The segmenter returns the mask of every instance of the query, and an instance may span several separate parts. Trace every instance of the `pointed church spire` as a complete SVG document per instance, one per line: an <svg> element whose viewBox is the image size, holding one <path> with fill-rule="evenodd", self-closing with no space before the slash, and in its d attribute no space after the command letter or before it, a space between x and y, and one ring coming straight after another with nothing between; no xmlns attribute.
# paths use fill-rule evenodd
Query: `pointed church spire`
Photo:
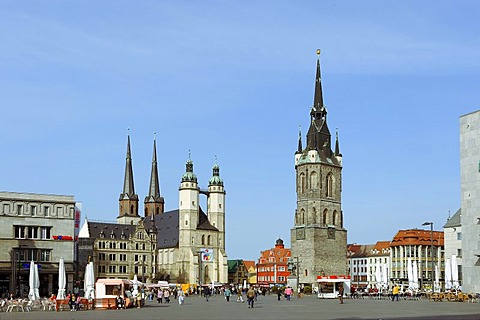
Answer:
<svg viewBox="0 0 480 320"><path fill-rule="evenodd" d="M122 196L125 197L131 198L135 193L134 185L133 172L131 155L130 142L130 137L128 132L127 148L126 161L124 180L124 184Z"/></svg>
<svg viewBox="0 0 480 320"><path fill-rule="evenodd" d="M338 135L338 128L336 128L336 134L335 151L335 156L342 156L340 152L339 142Z"/></svg>
<svg viewBox="0 0 480 320"><path fill-rule="evenodd" d="M119 215L117 218L117 223L127 224L137 222L140 218L138 215L138 196L139 195L135 194L134 184L132 162L131 156L130 143L130 137L128 132L127 146L127 150L125 170L123 193L120 194L119 203Z"/></svg>
<svg viewBox="0 0 480 320"><path fill-rule="evenodd" d="M156 143L156 133L154 133L153 154L152 158L151 173L149 189L149 194L145 197L144 204L145 217L150 216L152 220L155 216L164 212L164 206L165 202L163 197L160 194L160 186L159 181L157 160Z"/></svg>
<svg viewBox="0 0 480 320"><path fill-rule="evenodd" d="M314 103L310 111L311 121L309 129L307 133L307 139L306 146L307 150L316 150L323 153L327 158L331 157L333 153L331 150L331 136L327 125L326 116L327 112L323 102L323 97L321 79L319 54L320 56L320 51L318 48L317 53L318 56L317 63L315 87Z"/></svg>
<svg viewBox="0 0 480 320"><path fill-rule="evenodd" d="M323 96L321 79L320 60L320 49L317 49L317 54L318 58L317 59L316 78L315 82L314 103L311 112L311 116L316 119L325 117L327 112L323 102Z"/></svg>
<svg viewBox="0 0 480 320"><path fill-rule="evenodd" d="M299 125L299 133L298 144L297 153L302 153L303 148L302 144L301 131L301 125Z"/></svg>
<svg viewBox="0 0 480 320"><path fill-rule="evenodd" d="M148 197L152 199L154 199L158 197L160 197L160 189L158 173L157 159L156 148L156 136L154 139L152 160L151 173L149 191Z"/></svg>

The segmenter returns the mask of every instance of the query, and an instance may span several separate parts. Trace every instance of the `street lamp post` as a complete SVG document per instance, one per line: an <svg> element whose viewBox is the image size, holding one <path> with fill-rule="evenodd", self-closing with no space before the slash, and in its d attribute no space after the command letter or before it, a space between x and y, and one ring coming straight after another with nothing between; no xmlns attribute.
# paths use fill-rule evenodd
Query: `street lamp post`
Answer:
<svg viewBox="0 0 480 320"><path fill-rule="evenodd" d="M421 225L424 226L430 225L431 247L430 245L431 257L431 274L430 272L431 278L431 285L432 293L434 290L434 277L433 273L434 267L433 242L433 222L425 222ZM427 274L428 276L428 273Z"/></svg>

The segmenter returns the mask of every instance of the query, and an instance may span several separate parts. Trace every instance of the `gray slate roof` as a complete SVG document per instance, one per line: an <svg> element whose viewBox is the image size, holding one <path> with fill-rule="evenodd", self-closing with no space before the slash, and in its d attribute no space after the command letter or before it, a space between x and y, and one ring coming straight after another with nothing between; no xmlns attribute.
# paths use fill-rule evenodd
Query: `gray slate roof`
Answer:
<svg viewBox="0 0 480 320"><path fill-rule="evenodd" d="M105 238L112 239L112 233L113 235L113 239L128 239L130 235L135 231L136 227L135 225L120 224L114 223L106 223L100 222L88 221L89 234L91 238ZM101 236L103 232L103 237Z"/></svg>
<svg viewBox="0 0 480 320"><path fill-rule="evenodd" d="M447 228L460 227L461 225L461 208L449 219L448 219L446 223L443 227L443 228Z"/></svg>

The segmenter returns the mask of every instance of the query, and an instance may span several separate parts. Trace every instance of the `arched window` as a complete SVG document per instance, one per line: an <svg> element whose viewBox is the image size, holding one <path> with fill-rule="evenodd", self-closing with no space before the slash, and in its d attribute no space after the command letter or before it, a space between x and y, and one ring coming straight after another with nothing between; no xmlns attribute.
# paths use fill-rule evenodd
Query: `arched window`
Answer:
<svg viewBox="0 0 480 320"><path fill-rule="evenodd" d="M328 221L327 222L327 217L328 211L326 208L323 212L322 217L322 225L325 226L326 226Z"/></svg>
<svg viewBox="0 0 480 320"><path fill-rule="evenodd" d="M317 224L317 215L316 208L313 208L312 211L312 222L313 224Z"/></svg>
<svg viewBox="0 0 480 320"><path fill-rule="evenodd" d="M204 273L203 282L206 283L210 283L211 281L209 275L209 266L207 266L209 265L205 266Z"/></svg>
<svg viewBox="0 0 480 320"><path fill-rule="evenodd" d="M211 237L209 234L207 237L207 245L210 245L211 243Z"/></svg>
<svg viewBox="0 0 480 320"><path fill-rule="evenodd" d="M134 205L131 205L130 208L130 214L133 215L134 213Z"/></svg>
<svg viewBox="0 0 480 320"><path fill-rule="evenodd" d="M205 245L205 235L202 235L201 240L201 244L204 245Z"/></svg>
<svg viewBox="0 0 480 320"><path fill-rule="evenodd" d="M314 171L310 173L310 188L313 189L318 189L319 182L318 179L318 174Z"/></svg>
<svg viewBox="0 0 480 320"><path fill-rule="evenodd" d="M306 174L302 173L300 175L300 184L299 186L300 190L299 190L302 195L305 191L305 175Z"/></svg>
<svg viewBox="0 0 480 320"><path fill-rule="evenodd" d="M303 208L300 213L300 224L305 224L305 211Z"/></svg>
<svg viewBox="0 0 480 320"><path fill-rule="evenodd" d="M325 193L326 197L332 197L333 195L333 175L331 172L327 174L326 179L326 184Z"/></svg>
<svg viewBox="0 0 480 320"><path fill-rule="evenodd" d="M337 220L338 216L336 209L333 213L333 225L334 225L336 226L338 222Z"/></svg>

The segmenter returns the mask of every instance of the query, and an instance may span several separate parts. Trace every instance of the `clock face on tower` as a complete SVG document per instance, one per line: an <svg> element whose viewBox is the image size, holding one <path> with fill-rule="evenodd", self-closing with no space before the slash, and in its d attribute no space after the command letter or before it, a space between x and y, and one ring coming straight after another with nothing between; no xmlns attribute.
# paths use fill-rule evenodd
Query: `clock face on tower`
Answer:
<svg viewBox="0 0 480 320"><path fill-rule="evenodd" d="M298 228L296 231L296 239L299 240L305 239L305 229L303 228Z"/></svg>

